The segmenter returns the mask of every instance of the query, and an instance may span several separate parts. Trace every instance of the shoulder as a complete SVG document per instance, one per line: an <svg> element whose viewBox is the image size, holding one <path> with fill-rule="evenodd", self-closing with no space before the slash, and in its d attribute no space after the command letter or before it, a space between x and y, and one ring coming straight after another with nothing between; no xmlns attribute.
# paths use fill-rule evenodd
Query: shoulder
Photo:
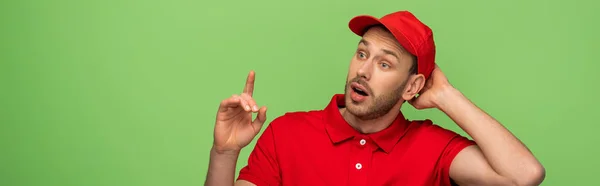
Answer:
<svg viewBox="0 0 600 186"><path fill-rule="evenodd" d="M434 123L430 120L417 120L410 123L411 128L407 133L411 146L415 148L420 156L425 157L425 159L430 158L435 159L438 164L438 168L447 169L454 158L458 153L467 147L473 145L477 145L474 141L467 138L454 131L443 127Z"/></svg>
<svg viewBox="0 0 600 186"><path fill-rule="evenodd" d="M309 111L303 111L287 112L282 115L275 118L270 124L271 125L279 126L280 125L287 126L291 124L302 123L308 121L318 120L322 118L323 114L323 110L311 110Z"/></svg>
<svg viewBox="0 0 600 186"><path fill-rule="evenodd" d="M436 136L440 138L451 138L456 136L460 136L460 134L456 133L456 132L446 128L434 123L430 119L426 119L424 120L416 120L410 121L413 126L420 134L427 135Z"/></svg>
<svg viewBox="0 0 600 186"><path fill-rule="evenodd" d="M453 143L457 141L463 143L469 143L472 141L467 138L452 130L443 127L439 125L434 123L428 119L423 120L416 120L410 121L410 129L408 134L415 138L421 143L426 143L431 146L437 146L441 148L444 148Z"/></svg>
<svg viewBox="0 0 600 186"><path fill-rule="evenodd" d="M458 154L459 153L469 146L476 145L474 141L470 140L466 137L454 131L434 123L430 120L417 120L411 122L413 136L416 136L412 140L420 158L424 160L428 160L432 163L432 167L435 172L437 178L436 182L445 183L441 185L453 185L450 178L449 173L450 167L453 161Z"/></svg>
<svg viewBox="0 0 600 186"><path fill-rule="evenodd" d="M304 132L318 131L323 128L324 122L323 123L324 111L322 110L312 110L308 111L303 111L287 112L280 116L272 120L267 127L272 132L276 134L286 134Z"/></svg>

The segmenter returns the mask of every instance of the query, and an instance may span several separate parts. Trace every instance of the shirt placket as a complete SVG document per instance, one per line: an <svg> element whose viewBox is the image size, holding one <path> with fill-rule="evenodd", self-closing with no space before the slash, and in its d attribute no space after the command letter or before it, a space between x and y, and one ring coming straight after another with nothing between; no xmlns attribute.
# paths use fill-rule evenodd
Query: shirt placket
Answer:
<svg viewBox="0 0 600 186"><path fill-rule="evenodd" d="M368 185L368 176L371 171L371 161L373 144L370 139L366 136L361 135L356 137L352 140L352 153L353 155L349 164L350 168L349 185L354 186L364 186Z"/></svg>

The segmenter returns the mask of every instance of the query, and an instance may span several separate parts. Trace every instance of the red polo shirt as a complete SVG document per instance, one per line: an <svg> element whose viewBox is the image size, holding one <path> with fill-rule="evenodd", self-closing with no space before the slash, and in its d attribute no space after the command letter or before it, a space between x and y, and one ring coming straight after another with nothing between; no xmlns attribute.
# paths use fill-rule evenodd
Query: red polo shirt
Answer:
<svg viewBox="0 0 600 186"><path fill-rule="evenodd" d="M394 122L387 128L379 132L370 134L362 134L351 127L342 117L339 108L344 106L344 94L334 95L328 106L322 110L288 113L273 120L258 139L256 145L248 158L248 165L241 169L238 179L247 180L259 186L273 185L334 186L340 185L347 186L404 185L410 186L437 185L452 185L449 176L449 167L457 153L474 142L456 133L433 124L430 120L418 121L410 121L405 119L403 115L399 114Z"/></svg>

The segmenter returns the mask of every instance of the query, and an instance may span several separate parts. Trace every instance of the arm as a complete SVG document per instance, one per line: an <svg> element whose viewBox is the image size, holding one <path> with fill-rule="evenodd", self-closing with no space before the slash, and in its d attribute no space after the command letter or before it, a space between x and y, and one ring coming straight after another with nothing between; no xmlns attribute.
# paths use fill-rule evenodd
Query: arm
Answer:
<svg viewBox="0 0 600 186"><path fill-rule="evenodd" d="M233 186L235 178L235 169L238 157L239 157L239 151L233 152L222 152L220 153L215 150L215 148L211 148L210 157L209 167L206 180L205 185L209 186L213 185L224 186ZM254 186L256 185L244 180L240 180L235 182L235 186Z"/></svg>
<svg viewBox="0 0 600 186"><path fill-rule="evenodd" d="M468 147L459 153L454 160L450 168L450 176L457 182L462 185L481 184L496 184L500 183L510 185L539 185L543 180L545 176L545 171L543 167L525 145L518 140L515 136L496 120L476 106L457 90L449 86L439 93L439 98L436 102L439 109L445 113L467 133L468 133L479 146L474 146Z"/></svg>
<svg viewBox="0 0 600 186"><path fill-rule="evenodd" d="M235 185L237 186L272 185L281 185L280 169L277 156L275 150L274 125L286 121L276 117L258 138L255 146L248 158L248 164L241 169ZM239 150L231 151L223 151L218 148L212 147L208 174L205 185L213 185L218 186L227 185L231 186L234 182L235 169L237 160L239 156Z"/></svg>
<svg viewBox="0 0 600 186"><path fill-rule="evenodd" d="M409 103L417 109L437 108L445 113L467 133L473 138L477 145L470 146L464 149L457 154L452 161L449 172L450 177L456 182L462 185L539 185L543 180L545 176L545 171L543 167L533 155L526 146L501 124L489 115L475 105L449 83L446 77L436 65L432 73L431 77L427 80L419 96L410 100Z"/></svg>
<svg viewBox="0 0 600 186"><path fill-rule="evenodd" d="M245 181L241 181L235 182L235 168L241 149L249 144L259 132L266 120L266 107L259 108L252 97L254 88L255 73L252 70L248 75L242 95L234 95L222 101L218 109L214 131L214 137L213 146L210 152L210 158L208 172L206 178L205 185L210 186L231 186L235 184L239 186L250 185L255 185ZM252 113L258 113L256 118L252 121Z"/></svg>

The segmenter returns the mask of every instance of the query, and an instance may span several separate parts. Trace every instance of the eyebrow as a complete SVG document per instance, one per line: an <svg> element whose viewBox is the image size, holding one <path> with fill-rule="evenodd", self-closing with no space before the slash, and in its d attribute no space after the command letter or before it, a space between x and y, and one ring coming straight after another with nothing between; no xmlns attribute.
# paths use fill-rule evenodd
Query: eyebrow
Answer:
<svg viewBox="0 0 600 186"><path fill-rule="evenodd" d="M360 45L361 43L367 46L369 45L369 42L363 39L361 39L358 44Z"/></svg>
<svg viewBox="0 0 600 186"><path fill-rule="evenodd" d="M400 61L400 57L394 52L389 50L383 49L384 53L391 55L395 57L396 57L397 60Z"/></svg>
<svg viewBox="0 0 600 186"><path fill-rule="evenodd" d="M394 52L390 50L383 49L383 52L389 55L391 55L395 57L399 62L400 58L395 52ZM364 44L366 46L370 45L369 44L369 42L363 39L361 39L358 44L361 45L359 44Z"/></svg>

